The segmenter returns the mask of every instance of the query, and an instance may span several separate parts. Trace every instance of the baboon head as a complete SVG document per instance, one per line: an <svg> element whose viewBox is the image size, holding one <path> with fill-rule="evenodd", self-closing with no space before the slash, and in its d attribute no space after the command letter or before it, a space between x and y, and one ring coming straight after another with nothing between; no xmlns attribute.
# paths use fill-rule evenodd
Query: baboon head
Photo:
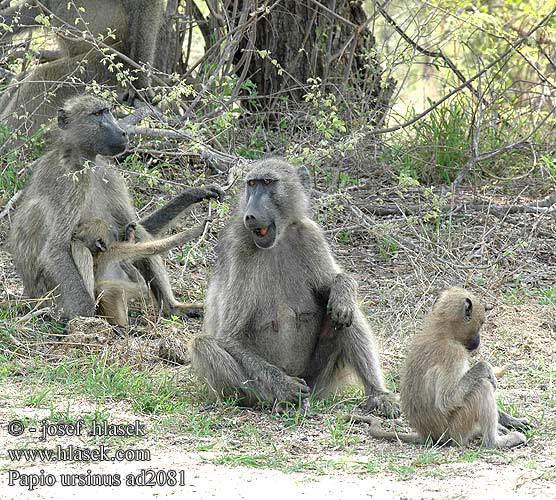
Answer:
<svg viewBox="0 0 556 500"><path fill-rule="evenodd" d="M114 156L125 151L128 143L127 134L118 124L111 112L109 103L95 96L83 95L68 99L58 113L58 124L60 131L60 138L62 142L72 149L78 149L86 155L94 156L98 155Z"/></svg>
<svg viewBox="0 0 556 500"><path fill-rule="evenodd" d="M256 163L246 176L244 192L240 209L243 216L243 222L255 245L261 249L270 249L278 242L285 229L291 224L308 216L309 212L309 203L308 192L309 176L306 167L295 167L280 159L265 159Z"/></svg>
<svg viewBox="0 0 556 500"><path fill-rule="evenodd" d="M109 244L115 240L115 236L105 221L96 218L85 222L80 223L75 230L72 236L72 241L79 241L87 247L93 256L94 256L100 252L105 252Z"/></svg>
<svg viewBox="0 0 556 500"><path fill-rule="evenodd" d="M462 343L469 351L475 350L480 344L480 335L479 331L485 320L485 308L475 295L464 289L457 287L453 287L443 291L440 295L433 307L431 315L432 320L440 323L445 327L441 329L458 341Z"/></svg>

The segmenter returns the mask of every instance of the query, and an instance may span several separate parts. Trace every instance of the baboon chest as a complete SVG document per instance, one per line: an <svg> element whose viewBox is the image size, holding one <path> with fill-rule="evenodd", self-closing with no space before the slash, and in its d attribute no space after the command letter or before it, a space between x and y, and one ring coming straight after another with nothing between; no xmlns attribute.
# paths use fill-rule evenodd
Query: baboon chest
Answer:
<svg viewBox="0 0 556 500"><path fill-rule="evenodd" d="M308 363L324 318L324 308L318 302L316 296L309 283L308 277L301 271L295 274L280 271L270 266L269 273L254 273L251 279L260 281L255 287L259 291L251 297L253 307L250 316L251 327L247 329L249 341L256 353L271 363L293 376L302 374ZM261 275L265 275L265 285L261 286ZM253 286L245 288L253 290Z"/></svg>

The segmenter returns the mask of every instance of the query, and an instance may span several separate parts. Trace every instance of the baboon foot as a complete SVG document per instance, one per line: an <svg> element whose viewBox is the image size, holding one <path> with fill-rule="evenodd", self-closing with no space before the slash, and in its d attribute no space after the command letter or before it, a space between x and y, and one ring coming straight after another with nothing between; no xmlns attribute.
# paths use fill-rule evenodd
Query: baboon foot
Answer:
<svg viewBox="0 0 556 500"><path fill-rule="evenodd" d="M400 418L401 413L399 403L399 398L397 394L385 392L386 393L378 393L367 396L367 399L363 405L363 410L365 413L369 413L373 412L390 419Z"/></svg>
<svg viewBox="0 0 556 500"><path fill-rule="evenodd" d="M497 444L497 447L502 448L511 448L525 444L526 444L526 437L522 433L513 431L503 436L499 436Z"/></svg>
<svg viewBox="0 0 556 500"><path fill-rule="evenodd" d="M191 304L187 303L178 303L170 308L166 314L170 316L175 315L181 318L199 318L203 316L204 310L204 305L201 303L195 303Z"/></svg>
<svg viewBox="0 0 556 500"><path fill-rule="evenodd" d="M500 410L499 411L499 425L500 425L509 429L520 430L528 430L534 428L527 418L519 417L514 417Z"/></svg>
<svg viewBox="0 0 556 500"><path fill-rule="evenodd" d="M497 430L498 428L498 434L503 435L509 434L510 430L502 425L499 424Z"/></svg>

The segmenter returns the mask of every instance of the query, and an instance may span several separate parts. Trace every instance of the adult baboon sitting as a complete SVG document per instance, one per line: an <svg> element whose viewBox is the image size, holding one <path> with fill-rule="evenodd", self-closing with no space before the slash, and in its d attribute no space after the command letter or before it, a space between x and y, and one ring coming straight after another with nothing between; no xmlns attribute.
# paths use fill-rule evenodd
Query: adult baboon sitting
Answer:
<svg viewBox="0 0 556 500"><path fill-rule="evenodd" d="M10 243L16 268L22 277L26 294L34 298L40 298L53 291L57 298L57 305L61 308L63 317L90 316L95 313L95 301L81 277L93 271L78 269L71 254L72 235L80 223L100 218L117 234L122 234L127 224L137 218L124 180L119 172L96 155L113 156L124 151L127 145L127 137L110 112L108 104L104 100L91 96L80 96L68 100L58 114L59 134L50 151L35 162L32 175L24 190L14 218L10 236ZM182 304L174 297L162 259L154 255L120 267L120 276L133 282L143 281L149 285L163 313L169 315L199 314L199 307ZM220 198L222 191L216 187L187 189L163 207L144 219L136 228L137 242L144 242L159 234L172 220L192 204L208 198Z"/></svg>
<svg viewBox="0 0 556 500"><path fill-rule="evenodd" d="M376 410L389 417L398 416L399 408L395 398L385 387L372 333L365 318L356 301L357 283L342 271L334 259L320 227L311 219L308 194L303 182L308 180L307 171L277 159L266 159L258 162L246 177L246 183L239 209L227 227L218 246L218 263L209 285L205 308L204 334L194 338L191 349L193 367L217 397L235 395L249 405L261 400L275 403L304 401L312 391L318 396L323 395L333 382L340 366L346 364L352 367L363 384L367 398L366 411Z"/></svg>

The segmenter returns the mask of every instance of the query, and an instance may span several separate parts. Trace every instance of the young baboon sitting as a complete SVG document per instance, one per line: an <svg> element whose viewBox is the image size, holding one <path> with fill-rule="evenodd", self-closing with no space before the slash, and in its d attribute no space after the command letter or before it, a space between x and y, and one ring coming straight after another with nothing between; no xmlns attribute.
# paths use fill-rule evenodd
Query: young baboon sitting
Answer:
<svg viewBox="0 0 556 500"><path fill-rule="evenodd" d="M72 235L81 222L96 219L103 220L119 234L129 222L137 218L124 180L117 170L101 159L100 155L113 156L123 152L127 146L127 136L112 115L106 102L98 97L84 95L69 99L58 113L58 136L49 151L35 162L32 175L25 188L14 217L10 237L10 244L16 269L22 277L26 293L33 298L41 298L53 291L63 317L92 316L95 311L95 300L82 277L92 274L92 259L88 263L89 269L79 269L74 261L71 250ZM112 263L122 280L148 283L164 315L199 315L199 307L181 303L174 297L162 259L157 254L128 263ZM135 232L139 243L147 242L160 233L191 204L210 198L221 198L222 190L215 186L187 189L168 203L138 223Z"/></svg>
<svg viewBox="0 0 556 500"><path fill-rule="evenodd" d="M245 404L253 404L261 400L273 403L305 403L312 390L317 396L325 394L334 381L340 367L345 364L352 367L362 382L367 396L366 410L377 410L390 418L400 414L396 397L386 390L372 333L364 316L357 304L357 284L337 264L321 229L311 218L308 191L308 172L277 159L267 159L258 162L246 176L244 190L239 209L227 227L219 243L217 265L209 285L205 308L204 334L193 339L191 350L193 367L216 397L238 395Z"/></svg>
<svg viewBox="0 0 556 500"><path fill-rule="evenodd" d="M113 324L125 327L128 323L128 301L133 300L149 304L152 294L143 280L130 281L127 276L122 277L121 267L117 264L163 253L200 236L204 231L206 222L189 231L182 232L170 237L136 244L135 234L137 223L129 223L125 228L123 241L117 241L115 228L111 230L106 222L100 219L92 219L79 224L72 237L71 249L74 261L79 269L85 271L82 276L87 288L97 301L100 314ZM92 273L87 272L92 268Z"/></svg>
<svg viewBox="0 0 556 500"><path fill-rule="evenodd" d="M491 366L486 361L480 361L470 368L469 353L477 348L480 342L480 329L485 319L485 308L475 296L464 289L454 287L443 291L426 319L423 331L413 338L403 369L400 391L402 410L411 426L417 433L406 434L383 431L371 424L370 433L372 437L416 443L455 443L463 446L479 435L485 448L509 448L525 443L526 437L519 432L510 432L501 436L498 431L501 425L522 429L528 426L526 419L517 419L497 409L495 394L496 379ZM369 421L366 417L350 416L351 419Z"/></svg>

